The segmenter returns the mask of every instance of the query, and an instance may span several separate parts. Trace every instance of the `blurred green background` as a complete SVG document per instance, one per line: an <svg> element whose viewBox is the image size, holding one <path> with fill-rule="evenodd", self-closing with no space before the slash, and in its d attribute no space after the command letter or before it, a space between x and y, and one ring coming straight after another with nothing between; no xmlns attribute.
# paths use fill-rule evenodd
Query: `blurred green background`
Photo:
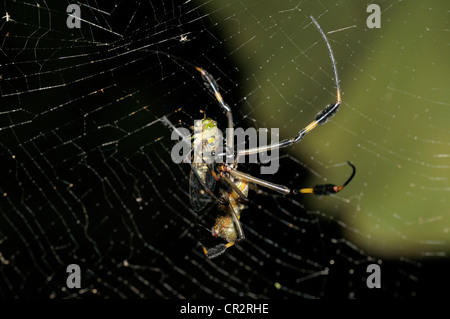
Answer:
<svg viewBox="0 0 450 319"><path fill-rule="evenodd" d="M310 22L309 15L313 15L327 34L336 58L342 93L343 104L341 110L329 123L316 129L298 145L289 149L289 154L300 159L315 176L311 183L333 182L338 184L350 173L344 163L348 160L357 165L357 175L347 189L331 200L313 197L304 198L311 209L326 209L327 214L333 214L346 231L345 237L368 253L389 257L447 256L449 249L450 110L448 14L450 7L448 1L378 1L381 11L381 29L369 29L366 25L368 3L354 0L334 2L264 1L217 1L205 3L202 7L217 24L226 45L232 53L230 57L239 68L243 80L241 89L248 103L255 107L253 117L268 127L280 127L280 139L294 136L300 128L308 124L319 110L336 99L331 62L325 44L316 28Z"/></svg>

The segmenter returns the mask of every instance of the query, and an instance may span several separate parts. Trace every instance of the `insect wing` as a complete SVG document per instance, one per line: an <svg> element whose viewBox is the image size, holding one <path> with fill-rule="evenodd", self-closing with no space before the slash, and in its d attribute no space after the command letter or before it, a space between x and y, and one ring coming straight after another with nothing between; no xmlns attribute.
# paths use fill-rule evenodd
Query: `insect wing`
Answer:
<svg viewBox="0 0 450 319"><path fill-rule="evenodd" d="M189 192L190 200L192 208L197 212L202 210L209 202L211 202L212 198L206 191L196 175L192 170L190 174L190 179L189 186L190 184ZM201 164L193 167L196 171L198 175L201 179L206 187L211 191L213 191L215 186L215 180L207 164Z"/></svg>

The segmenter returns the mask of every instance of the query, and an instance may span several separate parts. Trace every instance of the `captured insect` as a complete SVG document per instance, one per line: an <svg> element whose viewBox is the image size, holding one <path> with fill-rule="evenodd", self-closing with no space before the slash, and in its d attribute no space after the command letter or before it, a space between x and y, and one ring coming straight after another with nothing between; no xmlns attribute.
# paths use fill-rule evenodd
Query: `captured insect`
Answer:
<svg viewBox="0 0 450 319"><path fill-rule="evenodd" d="M213 174L215 165L211 163L208 165L202 156L202 161L198 163L194 161L190 174L189 189L189 195L192 208L197 212L203 209L214 195L212 193L212 189L214 191L216 179ZM193 134L194 145L199 145L201 147L200 154L214 154L218 146L218 142L217 138L218 134L217 122L210 119L205 119L196 123L199 127L195 128L196 133Z"/></svg>
<svg viewBox="0 0 450 319"><path fill-rule="evenodd" d="M243 150L234 151L233 139L229 140L227 146L227 154L234 156L234 162L224 164L220 163L210 163L204 160L191 164L191 171L189 181L190 189L189 193L192 208L196 211L202 210L212 198L218 202L219 214L211 231L213 236L222 238L226 243L220 243L211 248L202 247L206 257L213 258L222 254L229 248L245 239L243 229L240 220L241 213L248 201L248 193L250 184L259 185L285 195L307 194L322 195L331 195L339 192L350 183L356 172L355 166L349 162L347 162L352 169L351 175L342 185L322 184L309 188L293 189L263 180L237 170L239 156L261 153L290 146L302 140L304 136L318 126L325 123L337 113L341 104L341 95L335 59L327 37L315 19L310 15L312 22L320 33L327 46L332 63L337 94L336 102L329 104L317 114L311 123L299 131L295 137L283 140L277 143ZM214 154L217 149L217 121L205 118L199 125L197 132L193 137L195 144L200 145L202 154ZM229 130L234 130L233 118L231 108L226 104L221 95L216 81L209 72L199 67L195 68L201 75L205 86L215 98L227 117ZM218 198L213 192L217 181L222 181ZM170 127L175 128L166 117L162 118Z"/></svg>

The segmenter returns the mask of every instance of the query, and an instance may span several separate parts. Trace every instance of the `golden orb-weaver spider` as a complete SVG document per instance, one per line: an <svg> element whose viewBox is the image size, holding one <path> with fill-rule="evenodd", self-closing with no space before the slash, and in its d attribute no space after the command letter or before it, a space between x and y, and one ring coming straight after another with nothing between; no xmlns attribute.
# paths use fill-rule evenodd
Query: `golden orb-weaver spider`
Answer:
<svg viewBox="0 0 450 319"><path fill-rule="evenodd" d="M331 195L340 192L354 177L356 170L353 164L347 162L352 169L352 174L342 185L322 184L307 188L291 189L285 186L272 183L237 170L238 157L258 153L265 152L290 146L302 140L304 136L318 126L325 123L336 114L341 104L341 95L335 59L331 47L325 34L315 19L310 16L313 23L319 31L327 46L332 63L337 94L336 102L330 104L318 113L313 121L298 132L295 137L283 140L277 143L243 150L234 151L233 138L228 141L227 150L231 150L234 162L223 164L202 162L198 163L191 163L190 184L189 194L192 208L196 211L201 211L213 197L219 204L219 215L214 226L211 231L212 235L224 239L227 243L220 243L211 248L202 247L205 255L211 259L224 253L226 249L244 240L245 236L240 221L241 211L245 208L250 184L262 186L285 195L297 194L299 193L321 195ZM217 145L217 122L208 118L202 120L198 132L193 136L194 144L201 145L201 154L212 154L216 152ZM228 129L232 131L234 126L231 108L227 105L221 95L216 81L210 73L199 67L194 68L201 73L205 86L215 98L222 109L226 114L228 122ZM213 192L215 183L220 180L229 187L221 187L219 198ZM167 118L163 116L163 121L176 130Z"/></svg>

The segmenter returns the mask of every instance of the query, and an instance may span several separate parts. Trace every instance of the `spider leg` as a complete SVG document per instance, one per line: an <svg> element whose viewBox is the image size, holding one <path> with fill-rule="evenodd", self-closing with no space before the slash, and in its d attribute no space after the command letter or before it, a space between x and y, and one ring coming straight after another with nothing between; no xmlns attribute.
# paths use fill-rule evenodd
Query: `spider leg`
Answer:
<svg viewBox="0 0 450 319"><path fill-rule="evenodd" d="M232 243L228 243L228 247L227 248L232 246L233 245L243 241L244 239L245 241L245 236L242 227L236 212L232 206L231 209L233 219L237 232L237 236L236 240Z"/></svg>
<svg viewBox="0 0 450 319"><path fill-rule="evenodd" d="M284 195L288 195L291 194L291 190L288 187L281 185L269 182L259 178L250 175L239 171L230 167L226 167L231 176L244 180L245 180L251 183L262 186L269 189L273 190Z"/></svg>
<svg viewBox="0 0 450 319"><path fill-rule="evenodd" d="M293 190L294 194L301 193L309 194L322 195L330 195L335 194L341 191L353 178L356 172L356 168L355 167L352 163L348 162L347 162L352 169L352 173L345 183L339 186L332 184L323 184L317 185L312 188L303 188L299 190Z"/></svg>
<svg viewBox="0 0 450 319"><path fill-rule="evenodd" d="M318 184L311 188L304 188L291 190L291 189L285 186L269 182L239 171L230 167L227 167L228 171L232 176L249 182L275 191L284 195L296 194L301 193L305 194L324 195L328 196L340 192L353 178L356 172L355 166L351 163L347 162L352 169L352 173L345 183L341 185L329 184Z"/></svg>
<svg viewBox="0 0 450 319"><path fill-rule="evenodd" d="M218 102L219 106L225 111L228 121L229 136L232 137L227 139L227 159L234 156L233 152L234 148L234 126L232 112L230 107L224 101L219 91L219 88L216 81L212 76L212 75L205 70L199 67L196 67L196 70L200 72L204 81L205 85L208 89L215 97Z"/></svg>
<svg viewBox="0 0 450 319"><path fill-rule="evenodd" d="M337 92L337 97L336 102L332 103L328 105L318 113L313 121L308 125L299 131L295 137L288 139L283 140L278 143L260 147L253 148L245 150L238 150L237 156L261 153L290 146L302 140L306 134L313 130L317 126L325 123L335 115L339 109L341 104L341 94L340 90L338 74L335 59L331 47L327 38L320 26L314 18L310 16L311 19L316 28L318 29L327 46L332 63L333 67L335 84Z"/></svg>

